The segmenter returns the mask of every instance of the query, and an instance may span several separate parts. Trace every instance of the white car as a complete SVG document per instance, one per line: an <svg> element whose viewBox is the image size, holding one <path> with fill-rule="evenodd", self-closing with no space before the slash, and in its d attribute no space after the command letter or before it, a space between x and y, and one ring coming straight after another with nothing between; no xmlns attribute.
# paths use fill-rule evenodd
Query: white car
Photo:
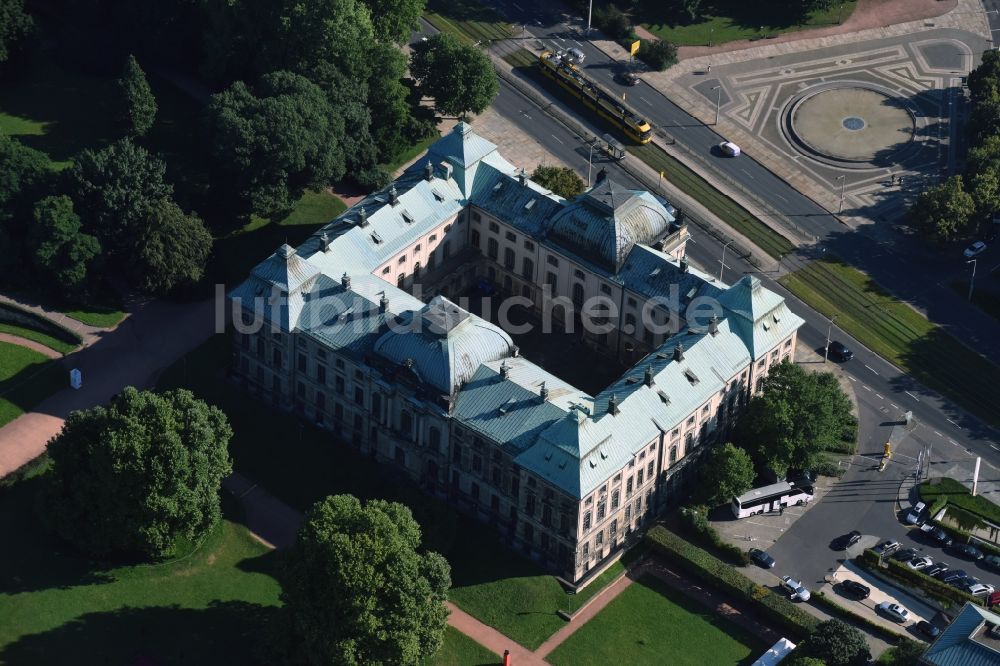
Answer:
<svg viewBox="0 0 1000 666"><path fill-rule="evenodd" d="M920 524L922 520L923 513L926 508L925 502L918 502L906 516L906 522L913 525Z"/></svg>
<svg viewBox="0 0 1000 666"><path fill-rule="evenodd" d="M741 155L741 148L735 143L728 141L723 141L718 146L720 150L723 154L731 157L735 157Z"/></svg>
<svg viewBox="0 0 1000 666"><path fill-rule="evenodd" d="M792 600L808 601L811 595L809 591L797 581L788 576L784 576L781 580L781 586L789 595Z"/></svg>
<svg viewBox="0 0 1000 666"><path fill-rule="evenodd" d="M907 566L912 569L917 570L925 569L933 564L933 560L929 557L925 556L921 556L907 562Z"/></svg>
<svg viewBox="0 0 1000 666"><path fill-rule="evenodd" d="M876 607L877 610L897 622L904 623L910 619L910 615L909 611L900 605L885 601L880 603Z"/></svg>
<svg viewBox="0 0 1000 666"><path fill-rule="evenodd" d="M985 597L993 593L995 589L992 585L988 584L977 583L967 587L967 592L973 596L978 597Z"/></svg>
<svg viewBox="0 0 1000 666"><path fill-rule="evenodd" d="M567 59L571 62L575 64L582 64L585 59L585 55L580 49L576 48L569 48L565 54Z"/></svg>
<svg viewBox="0 0 1000 666"><path fill-rule="evenodd" d="M976 241L964 250L963 255L964 253L965 258L972 258L976 256L985 250L987 246L984 241Z"/></svg>

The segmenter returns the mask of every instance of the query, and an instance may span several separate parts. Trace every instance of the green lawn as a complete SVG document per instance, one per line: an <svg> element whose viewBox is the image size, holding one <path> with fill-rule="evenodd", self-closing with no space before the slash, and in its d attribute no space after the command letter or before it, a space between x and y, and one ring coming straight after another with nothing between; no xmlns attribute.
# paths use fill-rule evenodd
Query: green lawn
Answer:
<svg viewBox="0 0 1000 666"><path fill-rule="evenodd" d="M445 631L444 640L442 646L434 656L424 662L424 666L494 666L500 664L502 658L484 647L452 627L448 626Z"/></svg>
<svg viewBox="0 0 1000 666"><path fill-rule="evenodd" d="M69 343L37 330L13 324L4 323L0 323L0 332L6 333L37 342L63 354L66 354L74 350L78 345Z"/></svg>
<svg viewBox="0 0 1000 666"><path fill-rule="evenodd" d="M102 328L110 328L115 326L123 320L125 316L124 312L121 308L93 306L88 305L83 307L77 306L72 309L65 312L67 316L87 325Z"/></svg>
<svg viewBox="0 0 1000 666"><path fill-rule="evenodd" d="M278 605L279 583L270 575L275 566L273 553L249 535L246 529L228 519L219 524L193 553L178 560L150 566L98 566L74 555L42 529L33 511L34 494L41 479L35 476L6 489L0 507L0 531L11 536L0 551L0 568L6 573L0 580L0 664L248 663L257 660L256 651L263 625ZM231 518L236 511L227 504L226 511Z"/></svg>
<svg viewBox="0 0 1000 666"><path fill-rule="evenodd" d="M939 497L943 496L947 499L948 505L956 506L976 516L989 521L995 525L1000 525L1000 506L988 500L980 495L972 496L970 490L959 482L951 478L946 477L932 479L919 485L920 498L930 507Z"/></svg>
<svg viewBox="0 0 1000 666"><path fill-rule="evenodd" d="M849 0L834 3L827 9L815 11L802 18L797 17L781 8L781 3L749 3L739 0L708 0L702 3L701 15L694 22L678 3L646 3L649 8L635 17L642 25L660 38L679 45L714 45L737 40L752 40L778 34L832 25L848 18L855 9L856 0Z"/></svg>
<svg viewBox="0 0 1000 666"><path fill-rule="evenodd" d="M994 424L1000 424L1000 414L996 409L995 390L1000 384L1000 368L964 345L912 308L890 296L866 275L835 258L830 257L809 263L803 268L782 277L779 281L807 304L827 317L837 315L836 324L869 348L903 369L924 384L940 392L974 414Z"/></svg>
<svg viewBox="0 0 1000 666"><path fill-rule="evenodd" d="M362 498L386 498L408 504L423 529L425 546L442 553L451 562L453 585L450 598L467 612L531 649L535 648L565 623L555 613L567 607L567 595L555 578L499 541L492 529L458 513L422 492L387 465L378 465L349 446L334 440L331 434L307 424L290 415L273 411L223 379L229 356L228 338L218 335L166 370L159 382L160 389L184 386L227 412L235 433L230 448L235 468L290 505L302 511L329 494L350 493ZM618 565L572 600L574 610L622 569ZM286 463L275 464L277 455Z"/></svg>
<svg viewBox="0 0 1000 666"><path fill-rule="evenodd" d="M751 664L767 647L763 642L721 617L688 599L655 577L646 575L631 585L598 614L574 633L548 656L547 660L554 665L617 664L663 664L700 666L704 665Z"/></svg>
<svg viewBox="0 0 1000 666"><path fill-rule="evenodd" d="M510 24L503 19L498 13L473 0L429 0L424 18L440 31L451 33L467 43L474 43L486 40L506 39L512 36Z"/></svg>
<svg viewBox="0 0 1000 666"><path fill-rule="evenodd" d="M5 425L33 407L54 392L68 385L68 374L63 367L39 353L14 344L0 342L0 426Z"/></svg>

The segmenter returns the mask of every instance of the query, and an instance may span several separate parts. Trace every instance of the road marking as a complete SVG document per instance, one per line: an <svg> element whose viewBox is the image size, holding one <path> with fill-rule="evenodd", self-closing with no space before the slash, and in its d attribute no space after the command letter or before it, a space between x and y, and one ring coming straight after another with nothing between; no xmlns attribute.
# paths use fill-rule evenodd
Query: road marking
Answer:
<svg viewBox="0 0 1000 666"><path fill-rule="evenodd" d="M998 446L995 444L990 444L991 448L995 450L1000 451L1000 446Z"/></svg>
<svg viewBox="0 0 1000 666"><path fill-rule="evenodd" d="M781 195L776 193L775 193L772 195L778 198L787 203L788 201L788 199L787 199Z"/></svg>
<svg viewBox="0 0 1000 666"><path fill-rule="evenodd" d="M896 408L898 408L896 404L890 402L891 407Z"/></svg>
<svg viewBox="0 0 1000 666"><path fill-rule="evenodd" d="M754 178L747 169L741 169L750 179L754 179Z"/></svg>
<svg viewBox="0 0 1000 666"><path fill-rule="evenodd" d="M920 402L920 398L919 398L908 391L903 391L903 393L904 393L912 398L918 402Z"/></svg>
<svg viewBox="0 0 1000 666"><path fill-rule="evenodd" d="M848 376L848 379L853 382L856 382L857 380L856 378L852 376Z"/></svg>
<svg viewBox="0 0 1000 666"><path fill-rule="evenodd" d="M561 144L565 145L563 141L553 134L550 134L553 138Z"/></svg>
<svg viewBox="0 0 1000 666"><path fill-rule="evenodd" d="M638 97L644 102L649 105L652 106L652 103L647 100L647 99L640 95Z"/></svg>
<svg viewBox="0 0 1000 666"><path fill-rule="evenodd" d="M939 432L935 430L934 433L936 435L940 437L943 435Z"/></svg>
<svg viewBox="0 0 1000 666"><path fill-rule="evenodd" d="M952 439L949 438L948 440L951 444L956 446L960 446L957 442Z"/></svg>
<svg viewBox="0 0 1000 666"><path fill-rule="evenodd" d="M867 391L871 392L872 389L871 389L865 385L862 385L862 389L863 388Z"/></svg>
<svg viewBox="0 0 1000 666"><path fill-rule="evenodd" d="M583 46L580 42L574 39L575 40L571 40L578 46Z"/></svg>
<svg viewBox="0 0 1000 666"><path fill-rule="evenodd" d="M876 392L876 397L880 399L884 399L885 398L881 395L877 393Z"/></svg>
<svg viewBox="0 0 1000 666"><path fill-rule="evenodd" d="M879 374L875 369L870 366L866 364L865 363L865 367L874 373L874 374L879 375Z"/></svg>
<svg viewBox="0 0 1000 666"><path fill-rule="evenodd" d="M949 422L956 426L958 426L958 424L956 422L949 418L946 418Z"/></svg>

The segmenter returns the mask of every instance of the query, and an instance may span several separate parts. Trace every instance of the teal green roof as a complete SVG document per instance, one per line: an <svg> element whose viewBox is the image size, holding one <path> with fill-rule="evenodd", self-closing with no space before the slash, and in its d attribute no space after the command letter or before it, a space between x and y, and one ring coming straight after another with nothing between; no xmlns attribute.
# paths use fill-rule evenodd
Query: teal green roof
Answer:
<svg viewBox="0 0 1000 666"><path fill-rule="evenodd" d="M1000 616L974 604L967 602L955 620L941 633L924 655L922 662L935 666L1000 666Z"/></svg>

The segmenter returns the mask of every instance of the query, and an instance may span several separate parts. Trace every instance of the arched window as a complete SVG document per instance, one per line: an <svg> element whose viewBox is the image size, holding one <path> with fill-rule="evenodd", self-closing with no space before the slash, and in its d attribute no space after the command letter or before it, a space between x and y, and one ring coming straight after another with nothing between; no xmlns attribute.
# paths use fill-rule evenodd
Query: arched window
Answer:
<svg viewBox="0 0 1000 666"><path fill-rule="evenodd" d="M429 428L429 443L430 447L436 451L440 449L440 445L441 433L439 428L433 426Z"/></svg>
<svg viewBox="0 0 1000 666"><path fill-rule="evenodd" d="M582 284L578 283L574 283L572 289L572 298L574 305L579 308L583 307L584 297L584 288Z"/></svg>

